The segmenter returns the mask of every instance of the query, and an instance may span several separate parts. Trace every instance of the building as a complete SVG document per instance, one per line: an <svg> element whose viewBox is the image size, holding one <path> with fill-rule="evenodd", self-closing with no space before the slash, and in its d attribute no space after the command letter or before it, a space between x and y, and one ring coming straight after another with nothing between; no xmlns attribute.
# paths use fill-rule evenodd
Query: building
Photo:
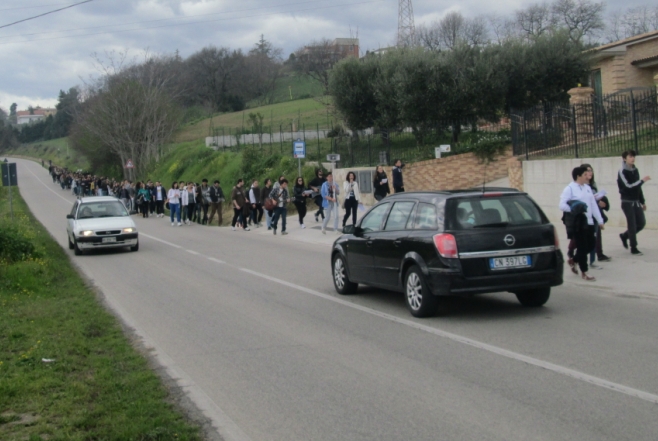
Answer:
<svg viewBox="0 0 658 441"><path fill-rule="evenodd" d="M336 50L337 53L342 55L342 58L348 58L350 57L359 58L359 38L337 38L332 41L332 45Z"/></svg>
<svg viewBox="0 0 658 441"><path fill-rule="evenodd" d="M21 111L17 111L17 125L27 124L40 121L45 119L52 114L54 116L57 112L57 110L53 108L43 108L37 107L31 111L29 110Z"/></svg>
<svg viewBox="0 0 658 441"><path fill-rule="evenodd" d="M312 60L316 63L320 63L326 67L330 68L339 61L343 59L352 57L359 58L359 40L356 38L337 38L330 42L325 41L320 44L312 46L305 46L298 56L302 59Z"/></svg>
<svg viewBox="0 0 658 441"><path fill-rule="evenodd" d="M654 87L658 84L658 31L653 31L594 48L588 51L592 65L590 84L598 96L635 88Z"/></svg>

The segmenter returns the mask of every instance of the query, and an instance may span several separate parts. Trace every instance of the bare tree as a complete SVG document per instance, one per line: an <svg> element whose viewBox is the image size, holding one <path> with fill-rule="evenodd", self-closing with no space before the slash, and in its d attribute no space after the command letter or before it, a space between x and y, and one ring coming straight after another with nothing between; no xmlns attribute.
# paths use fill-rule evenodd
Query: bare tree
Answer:
<svg viewBox="0 0 658 441"><path fill-rule="evenodd" d="M466 20L460 12L450 12L439 21L439 39L443 47L450 49L454 48L462 39L466 25Z"/></svg>
<svg viewBox="0 0 658 441"><path fill-rule="evenodd" d="M249 53L247 59L247 65L250 71L248 77L252 94L257 97L259 104L272 103L273 99L273 91L275 90L277 81L281 75L282 69L281 59L282 49L275 47L261 35L260 40Z"/></svg>
<svg viewBox="0 0 658 441"><path fill-rule="evenodd" d="M501 44L518 36L518 28L515 20L508 17L496 15L492 15L487 18L488 23L497 43Z"/></svg>
<svg viewBox="0 0 658 441"><path fill-rule="evenodd" d="M573 42L581 42L586 37L591 37L595 36L597 32L604 29L603 14L605 7L605 2L596 3L589 0L557 0L553 5L552 9L558 21L558 25L567 29Z"/></svg>
<svg viewBox="0 0 658 441"><path fill-rule="evenodd" d="M556 23L556 17L553 13L551 7L546 3L538 3L521 10L516 11L515 16L517 26L524 37L529 40L534 40L538 37L554 30Z"/></svg>
<svg viewBox="0 0 658 441"><path fill-rule="evenodd" d="M331 40L324 38L319 40L313 41L307 45L298 49L295 53L293 65L294 70L319 82L323 87L325 94L327 94L329 89L329 82L330 70L337 62L346 57L345 48L333 44Z"/></svg>
<svg viewBox="0 0 658 441"><path fill-rule="evenodd" d="M480 46L486 44L489 40L489 33L485 17L466 18L460 12L451 12L439 21L435 21L429 25L422 25L417 28L416 32L419 45L433 51L449 50L460 44L465 44L471 46Z"/></svg>

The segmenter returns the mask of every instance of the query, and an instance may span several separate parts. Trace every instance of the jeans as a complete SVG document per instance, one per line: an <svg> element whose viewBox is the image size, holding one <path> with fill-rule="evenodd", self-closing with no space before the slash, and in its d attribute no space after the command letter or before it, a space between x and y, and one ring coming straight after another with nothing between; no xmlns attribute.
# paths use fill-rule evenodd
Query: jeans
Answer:
<svg viewBox="0 0 658 441"><path fill-rule="evenodd" d="M139 205L140 212L141 212L143 217L146 218L149 216L149 201L143 201L142 204Z"/></svg>
<svg viewBox="0 0 658 441"><path fill-rule="evenodd" d="M349 198L345 200L345 211L346 209L345 215L343 218L343 228L345 225L351 214L352 218L352 224L356 224L357 219L357 215L358 201L354 198Z"/></svg>
<svg viewBox="0 0 658 441"><path fill-rule="evenodd" d="M277 207L273 210L274 214L272 220L272 228L276 231L279 218L281 218L282 223L282 227L281 231L284 232L286 231L287 212L287 208L283 207Z"/></svg>
<svg viewBox="0 0 658 441"><path fill-rule="evenodd" d="M578 264L581 272L586 273L588 270L588 257L590 253L595 247L595 227L591 225L587 228L580 231L575 234L576 244L576 251L575 260Z"/></svg>
<svg viewBox="0 0 658 441"><path fill-rule="evenodd" d="M202 211L203 209L203 214L202 223L207 223L208 219L208 212L209 204L201 203L203 204L200 204Z"/></svg>
<svg viewBox="0 0 658 441"><path fill-rule="evenodd" d="M322 226L322 231L326 230L326 227L329 221L332 216L332 212L334 215L334 230L338 231L338 224L339 210L337 202L329 202L329 206L325 208L325 212L326 216L323 221Z"/></svg>
<svg viewBox="0 0 658 441"><path fill-rule="evenodd" d="M218 225L221 226L223 222L222 207L222 203L220 202L214 203L214 202L210 204L211 209L211 213L208 221L208 225L212 224L212 221L216 212L218 215Z"/></svg>
<svg viewBox="0 0 658 441"><path fill-rule="evenodd" d="M156 204L154 200L150 200L152 201L149 201L149 210L150 214L154 214L156 206Z"/></svg>
<svg viewBox="0 0 658 441"><path fill-rule="evenodd" d="M627 220L627 231L622 234L623 238L630 240L630 246L632 250L637 248L637 234L646 226L646 221L644 211L640 203L638 202L630 202L622 201L622 210L624 213Z"/></svg>
<svg viewBox="0 0 658 441"><path fill-rule="evenodd" d="M196 208L196 204L194 203L189 203L187 206L187 219L191 221L192 221Z"/></svg>
<svg viewBox="0 0 658 441"><path fill-rule="evenodd" d="M177 217L177 222L181 224L181 217L180 204L175 204L169 203L170 209L170 218L172 223L174 223L174 216L176 213Z"/></svg>
<svg viewBox="0 0 658 441"><path fill-rule="evenodd" d="M234 209L234 215L231 224L232 227L235 227L239 220L242 225L242 228L246 228L247 226L242 214L243 210L242 208L235 208L234 206L233 211Z"/></svg>
<svg viewBox="0 0 658 441"><path fill-rule="evenodd" d="M156 212L158 215L163 214L164 214L164 201L162 200L157 200L159 201L155 201L156 208Z"/></svg>
<svg viewBox="0 0 658 441"><path fill-rule="evenodd" d="M320 216L324 221L325 216L322 197L321 196L317 196L314 200L317 206L318 204L319 210L315 213L315 217L316 217Z"/></svg>
<svg viewBox="0 0 658 441"><path fill-rule="evenodd" d="M301 226L302 225L304 224L304 219L307 213L307 209L305 200L302 202L295 202L295 205L298 211L299 222Z"/></svg>
<svg viewBox="0 0 658 441"><path fill-rule="evenodd" d="M255 224L259 224L262 220L263 215L264 211L261 204L259 204L261 203L255 204L255 209L253 206L254 204L252 204L251 217L253 223Z"/></svg>
<svg viewBox="0 0 658 441"><path fill-rule="evenodd" d="M273 211L266 211L266 224L268 229L272 227L272 220L274 212Z"/></svg>

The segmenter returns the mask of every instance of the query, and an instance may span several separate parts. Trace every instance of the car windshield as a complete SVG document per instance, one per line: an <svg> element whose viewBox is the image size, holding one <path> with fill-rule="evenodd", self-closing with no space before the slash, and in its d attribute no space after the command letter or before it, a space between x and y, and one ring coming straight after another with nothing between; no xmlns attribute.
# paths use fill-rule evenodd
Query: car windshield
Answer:
<svg viewBox="0 0 658 441"><path fill-rule="evenodd" d="M129 215L123 204L118 201L104 201L102 202L94 202L84 203L79 207L77 219L103 218L110 217L121 217Z"/></svg>
<svg viewBox="0 0 658 441"><path fill-rule="evenodd" d="M457 199L453 204L452 214L449 218L451 229L459 230L506 227L511 226L538 225L546 222L544 217L534 203L525 195L502 195L482 197Z"/></svg>

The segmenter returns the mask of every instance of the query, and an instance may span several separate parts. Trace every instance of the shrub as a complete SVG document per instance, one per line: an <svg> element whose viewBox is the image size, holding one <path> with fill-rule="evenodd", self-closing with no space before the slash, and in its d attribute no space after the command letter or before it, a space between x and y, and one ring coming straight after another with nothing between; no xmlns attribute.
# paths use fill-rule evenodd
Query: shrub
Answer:
<svg viewBox="0 0 658 441"><path fill-rule="evenodd" d="M40 257L35 246L24 230L11 223L3 222L0 225L0 264L9 264L27 260L30 258Z"/></svg>

